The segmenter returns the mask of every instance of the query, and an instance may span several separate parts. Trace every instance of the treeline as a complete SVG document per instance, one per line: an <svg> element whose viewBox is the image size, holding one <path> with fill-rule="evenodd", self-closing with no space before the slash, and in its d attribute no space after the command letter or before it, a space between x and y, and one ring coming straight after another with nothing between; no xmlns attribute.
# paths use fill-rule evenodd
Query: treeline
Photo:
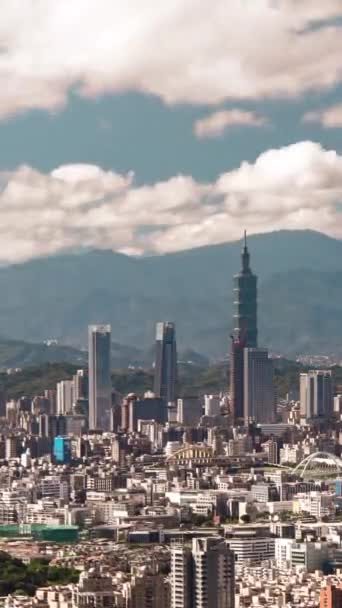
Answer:
<svg viewBox="0 0 342 608"><path fill-rule="evenodd" d="M72 378L79 366L66 363L50 363L39 366L25 367L22 371L8 375L4 373L0 374L0 392L5 399L16 399L23 395L30 397L43 394L45 389L55 388L58 381ZM180 363L178 373L179 396L192 396L216 393L226 391L229 385L229 372L227 363L216 365L204 366ZM153 370L133 369L118 369L113 371L112 376L113 387L120 393L124 395L130 392L134 392L141 396L145 391L153 390ZM283 398L286 394L299 388L299 374L309 369L295 362L280 359L275 361L275 383L278 397ZM342 367L336 365L332 370L335 387L342 386Z"/></svg>
<svg viewBox="0 0 342 608"><path fill-rule="evenodd" d="M24 564L20 559L14 558L5 552L0 551L0 596L4 596L9 594L26 595L33 595L38 587L53 585L64 585L78 582L79 576L79 572L73 569L62 567L50 566L49 561L45 559L32 559L28 565Z"/></svg>

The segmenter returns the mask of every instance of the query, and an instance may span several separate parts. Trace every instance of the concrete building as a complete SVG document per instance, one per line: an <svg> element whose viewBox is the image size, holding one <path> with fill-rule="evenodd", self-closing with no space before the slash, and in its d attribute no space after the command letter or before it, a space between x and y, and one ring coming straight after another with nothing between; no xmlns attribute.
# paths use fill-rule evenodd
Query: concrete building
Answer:
<svg viewBox="0 0 342 608"><path fill-rule="evenodd" d="M170 577L171 583L171 608L192 608L192 588L193 584L192 561L192 552L190 547L182 544L174 544L171 548L171 573Z"/></svg>
<svg viewBox="0 0 342 608"><path fill-rule="evenodd" d="M220 414L220 397L217 395L205 395L204 398L204 415L210 417L219 416Z"/></svg>
<svg viewBox="0 0 342 608"><path fill-rule="evenodd" d="M258 536L250 532L244 533L240 532L227 540L228 547L234 552L236 564L245 563L259 564L266 560L273 560L275 555L275 538Z"/></svg>
<svg viewBox="0 0 342 608"><path fill-rule="evenodd" d="M170 608L170 584L163 575L159 574L150 573L143 568L140 568L140 571L136 573L132 576L131 581L126 587L126 608Z"/></svg>
<svg viewBox="0 0 342 608"><path fill-rule="evenodd" d="M89 327L89 430L109 428L111 404L111 329L110 325L93 325Z"/></svg>
<svg viewBox="0 0 342 608"><path fill-rule="evenodd" d="M98 608L114 608L114 595L112 579L109 575L104 574L99 567L96 567L81 573L79 582L75 587L73 593L73 606L76 608L87 608L91 606Z"/></svg>
<svg viewBox="0 0 342 608"><path fill-rule="evenodd" d="M266 349L250 348L244 348L244 416L246 425L252 421L259 423L272 423L275 419L275 397L273 379L273 364Z"/></svg>
<svg viewBox="0 0 342 608"><path fill-rule="evenodd" d="M342 582L338 585L328 584L322 587L320 593L320 608L342 608Z"/></svg>
<svg viewBox="0 0 342 608"><path fill-rule="evenodd" d="M171 548L171 608L234 608L234 584L235 578L234 555L225 542L221 537L209 537L205 538L193 538L192 547L176 546Z"/></svg>

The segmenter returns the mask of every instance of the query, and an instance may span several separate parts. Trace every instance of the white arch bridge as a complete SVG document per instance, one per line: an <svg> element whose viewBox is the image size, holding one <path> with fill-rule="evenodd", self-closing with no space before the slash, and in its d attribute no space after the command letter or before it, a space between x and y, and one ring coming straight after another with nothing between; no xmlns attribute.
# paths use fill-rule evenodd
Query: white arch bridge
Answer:
<svg viewBox="0 0 342 608"><path fill-rule="evenodd" d="M317 477L334 478L342 475L342 459L335 455L324 451L318 451L304 458L292 471L299 476L303 478Z"/></svg>

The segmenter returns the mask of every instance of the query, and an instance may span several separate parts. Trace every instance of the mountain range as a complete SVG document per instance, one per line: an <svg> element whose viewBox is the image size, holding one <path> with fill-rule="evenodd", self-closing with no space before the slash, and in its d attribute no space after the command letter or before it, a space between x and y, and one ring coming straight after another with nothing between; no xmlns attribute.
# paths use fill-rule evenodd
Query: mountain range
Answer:
<svg viewBox="0 0 342 608"><path fill-rule="evenodd" d="M118 359L140 358L142 352L149 353L153 345L155 321L172 320L176 322L178 343L181 350L191 349L217 360L224 357L228 350L232 319L232 277L240 268L241 241L151 257L134 258L110 251L92 251L54 256L0 268L0 334L2 341L15 340L38 342L54 339L69 346L84 349L87 343L87 324L107 322L111 324L113 341L117 344ZM248 237L252 268L259 278L259 342L273 351L292 357L301 353L342 354L342 241L311 231L281 231Z"/></svg>

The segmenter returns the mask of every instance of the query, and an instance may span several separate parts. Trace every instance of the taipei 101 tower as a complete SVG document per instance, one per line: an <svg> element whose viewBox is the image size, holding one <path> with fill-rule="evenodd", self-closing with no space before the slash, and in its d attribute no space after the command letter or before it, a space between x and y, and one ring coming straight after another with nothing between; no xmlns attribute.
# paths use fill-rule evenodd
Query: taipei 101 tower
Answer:
<svg viewBox="0 0 342 608"><path fill-rule="evenodd" d="M245 230L244 239L244 244L241 257L242 261L242 267L240 272L234 276L234 326L231 346L230 371L231 410L236 422L242 421L244 417L244 347L257 348L257 277L252 272L250 266L250 257L247 245L246 232Z"/></svg>

